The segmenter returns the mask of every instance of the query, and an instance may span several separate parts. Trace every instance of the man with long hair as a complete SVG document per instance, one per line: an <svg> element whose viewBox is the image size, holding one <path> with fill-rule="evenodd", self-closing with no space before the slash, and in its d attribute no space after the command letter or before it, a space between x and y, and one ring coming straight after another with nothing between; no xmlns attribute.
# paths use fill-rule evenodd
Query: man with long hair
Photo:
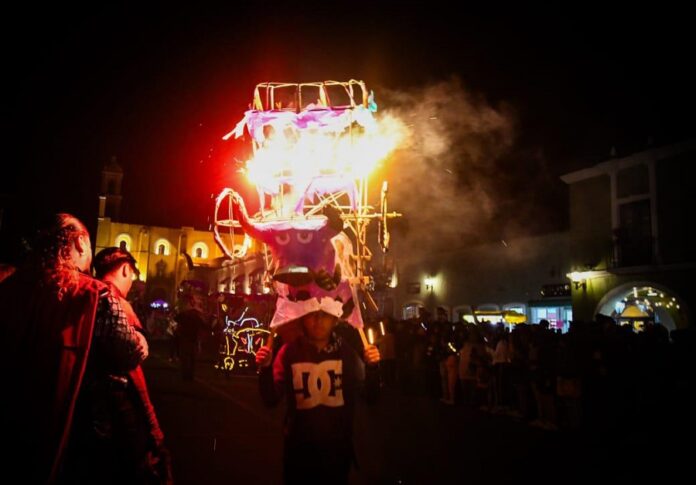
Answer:
<svg viewBox="0 0 696 485"><path fill-rule="evenodd" d="M78 219L69 214L57 214L39 234L38 240L26 263L0 284L0 341L4 345L0 357L0 364L5 371L5 396L0 402L0 417L4 434L9 442L2 455L2 469L7 476L14 476L24 483L76 482L70 474L79 468L80 451L70 443L70 434L77 422L90 422L82 403L89 378L86 371L97 363L109 369L116 375L136 368L147 355L147 344L143 336L130 326L119 302L111 293L106 285L89 276L92 253L88 231Z"/></svg>

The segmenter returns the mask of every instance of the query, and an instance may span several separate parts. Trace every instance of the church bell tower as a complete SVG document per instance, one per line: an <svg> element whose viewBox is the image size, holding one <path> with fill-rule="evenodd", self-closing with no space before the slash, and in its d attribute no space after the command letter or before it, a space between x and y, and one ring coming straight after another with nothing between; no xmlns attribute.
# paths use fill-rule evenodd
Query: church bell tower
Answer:
<svg viewBox="0 0 696 485"><path fill-rule="evenodd" d="M99 198L99 218L103 218L107 217L113 220L118 220L120 216L120 211L122 198L121 191L123 175L123 170L117 161L116 156L112 156L110 160L103 168L101 174L101 188Z"/></svg>

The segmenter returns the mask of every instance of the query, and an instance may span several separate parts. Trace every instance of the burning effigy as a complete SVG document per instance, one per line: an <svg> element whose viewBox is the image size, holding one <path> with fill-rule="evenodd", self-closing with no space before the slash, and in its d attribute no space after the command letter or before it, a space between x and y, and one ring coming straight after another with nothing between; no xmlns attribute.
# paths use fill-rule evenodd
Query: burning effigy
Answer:
<svg viewBox="0 0 696 485"><path fill-rule="evenodd" d="M359 303L359 292L366 293L371 283L366 264L373 256L367 242L367 227L374 218L378 223L378 242L384 252L389 246L388 219L401 215L387 210L387 182L382 183L377 206L370 198L368 176L398 146L400 134L399 124L378 119L374 93L368 92L363 81L350 80L346 82L328 81L313 83L263 83L256 86L250 108L232 131L222 139L250 137L253 151L243 170L258 194L259 213L249 215L243 197L233 189L225 188L216 199L214 232L216 241L226 256L233 259L244 257L252 239L264 245L266 271L277 297L276 310L270 324L271 331L282 333L291 331L291 323L307 313L320 310L345 320L362 332L363 321ZM236 230L244 233L244 244L235 248L233 243Z"/></svg>

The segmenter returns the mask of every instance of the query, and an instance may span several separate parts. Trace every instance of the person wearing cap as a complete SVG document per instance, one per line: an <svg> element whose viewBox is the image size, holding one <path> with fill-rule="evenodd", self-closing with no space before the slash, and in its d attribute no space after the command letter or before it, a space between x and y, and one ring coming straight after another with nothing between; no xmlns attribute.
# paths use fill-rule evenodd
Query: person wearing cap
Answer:
<svg viewBox="0 0 696 485"><path fill-rule="evenodd" d="M169 455L163 443L164 437L149 395L142 367L140 365L126 374L108 377L123 382L123 386L107 386L95 390L95 402L97 408L102 405L109 410L97 409L104 418L112 432L105 441L106 449L112 452L102 455L107 457L106 469L110 469L129 483L171 483L171 475ZM99 252L94 259L93 266L97 279L103 281L118 300L131 327L142 333L143 327L131 305L126 299L134 281L140 274L135 259L127 250L117 247L109 247Z"/></svg>
<svg viewBox="0 0 696 485"><path fill-rule="evenodd" d="M284 432L284 453L283 476L285 483L347 483L351 465L355 459L352 436L353 418L355 401L362 390L368 400L376 398L379 383L377 364L381 358L375 345L368 345L363 350L364 365L357 351L336 334L335 328L341 314L341 302L312 298L306 305L308 312L296 320L283 325L281 336L287 341L279 350L274 361L272 349L265 346L257 351L256 362L259 369L259 385L262 398L267 406L274 406L285 396L287 404ZM299 334L293 341L291 334Z"/></svg>

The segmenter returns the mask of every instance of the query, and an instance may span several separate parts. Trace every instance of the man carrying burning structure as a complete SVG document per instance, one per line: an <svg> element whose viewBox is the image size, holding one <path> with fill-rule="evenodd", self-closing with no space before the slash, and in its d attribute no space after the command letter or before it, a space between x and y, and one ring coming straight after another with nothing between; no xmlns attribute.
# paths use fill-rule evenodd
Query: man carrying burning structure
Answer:
<svg viewBox="0 0 696 485"><path fill-rule="evenodd" d="M284 395L287 400L285 435L284 476L286 483L346 483L353 458L352 430L355 399L364 390L373 399L377 392L379 351L364 336L358 289L369 302L370 277L365 271L372 254L366 242L367 226L372 219L379 221L381 249L386 252L389 238L387 220L400 214L386 212L386 181L382 186L379 210L369 203L367 178L372 169L398 145L402 126L397 120L377 122L373 115L377 107L361 80L344 82L328 81L302 84L266 83L257 85L252 106L233 131L224 137L250 135L254 156L246 162L245 172L258 191L260 213L248 215L242 197L232 189L224 189L216 199L215 230L216 241L228 258L242 258L251 238L267 247L266 268L278 298L270 329L281 336L284 344L275 354L271 344L256 353L261 395L268 405L276 404ZM343 319L361 334L363 346L357 349L343 341L333 329ZM229 249L220 228L227 228L234 244L236 227L244 231L245 243ZM228 217L219 217L220 208L228 206ZM272 203L265 207L269 195Z"/></svg>
<svg viewBox="0 0 696 485"><path fill-rule="evenodd" d="M307 309L320 308L305 314L297 323L301 335L280 348L272 366L273 351L267 346L257 352L256 361L259 368L260 394L267 405L276 405L285 394L288 403L284 429L284 453L283 474L286 483L346 483L354 455L352 436L354 405L364 383L366 397L371 400L376 397L379 384L377 368L380 353L374 345L365 346L363 357L368 366L364 366L356 351L333 332L343 305L326 297L320 301L313 297Z"/></svg>

